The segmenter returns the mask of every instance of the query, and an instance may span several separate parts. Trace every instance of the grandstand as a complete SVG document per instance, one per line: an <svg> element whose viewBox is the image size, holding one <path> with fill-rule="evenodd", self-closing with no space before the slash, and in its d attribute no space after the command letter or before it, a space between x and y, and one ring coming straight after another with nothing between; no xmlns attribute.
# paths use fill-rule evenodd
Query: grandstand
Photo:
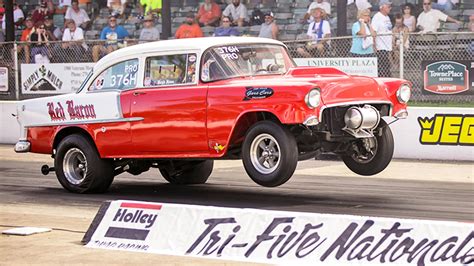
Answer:
<svg viewBox="0 0 474 266"><path fill-rule="evenodd" d="M301 23L301 19L306 12L311 0L241 0L247 6L249 17L254 9L260 9L263 13L272 11L275 15L275 20L279 26L280 32L279 39L283 41L296 40L299 35L304 35L308 27L307 23ZM463 22L463 24L459 25L452 23L445 23L440 30L445 32L464 31L467 29L470 15L474 14L474 3L470 0L460 0L459 8L445 13ZM107 17L110 13L109 8L100 6L97 1L94 1L87 11L93 21L91 29L85 32L85 36L86 40L97 40L99 36L100 32L107 23ZM196 12L201 1L195 0L171 0L171 11L172 17L171 26L173 35L178 27L184 20L185 14L190 11ZM133 2L137 1L130 1L125 12L126 18L119 19L119 24L123 26L129 33L131 37L138 38L142 25L140 22L140 10ZM329 19L334 37L338 14L336 4L337 0L329 0L331 7L332 13ZM406 3L411 3L419 6L420 0L392 0L393 4L391 15L401 12L401 6ZM28 2L24 0L15 1L20 5L26 15L30 15L36 7L36 3ZM252 26L240 27L239 30L243 35L258 36L259 26ZM356 9L352 8L348 8L347 32L349 35L355 15ZM56 27L63 27L64 18L64 14L55 14L53 18ZM203 27L202 29L205 36L211 36L214 31L214 27ZM162 32L162 22L160 17L156 22L156 27ZM220 2L216 1L220 5L222 10L225 8L226 4L224 0ZM18 41L21 34L21 29L17 29L15 34ZM376 7L378 4L378 0L369 1ZM59 0L53 0L54 5L58 6ZM418 13L422 8L418 8Z"/></svg>

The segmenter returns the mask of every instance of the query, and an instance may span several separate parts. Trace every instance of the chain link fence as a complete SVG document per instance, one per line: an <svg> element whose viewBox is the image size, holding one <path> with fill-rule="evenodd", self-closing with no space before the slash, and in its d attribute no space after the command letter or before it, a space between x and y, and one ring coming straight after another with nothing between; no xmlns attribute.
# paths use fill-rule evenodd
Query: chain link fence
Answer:
<svg viewBox="0 0 474 266"><path fill-rule="evenodd" d="M450 32L448 33L433 33L428 34L414 33L395 35L379 35L380 39L374 39L378 47L381 44L376 41L381 41L382 45L391 46L393 51L380 53L380 51L369 54L362 54L352 53L353 40L353 36L343 37L327 38L324 42L315 44L310 40L308 40L306 35L301 35L301 40L289 41L285 42L293 58L314 58L317 62L317 59L338 58L344 59L362 57L370 57L372 56L377 58L378 76L401 78L407 79L413 83L412 100L420 102L449 102L462 103L474 101L474 91L470 89L470 94L445 94L443 95L426 92L424 88L424 71L429 63L436 61L452 61L464 63L472 78L474 74L474 33L470 32ZM328 66L339 67L338 63L343 63L343 60L330 62L335 65L325 65ZM468 86L473 87L474 80L470 80ZM357 37L361 43L363 38Z"/></svg>
<svg viewBox="0 0 474 266"><path fill-rule="evenodd" d="M412 100L422 102L454 102L458 103L473 102L474 98L473 91L469 90L471 94L455 94L441 95L426 92L424 88L424 70L427 64L434 61L453 61L468 64L467 68L473 78L474 65L474 33L464 32L456 33L450 33L424 34L412 33L407 36L400 35L380 36L384 44L393 47L392 51L380 53L380 51L370 55L363 55L351 52L353 37L340 37L328 38L324 42L315 44L308 40L306 35L299 35L300 37L292 41L285 41L291 55L295 59L302 58L311 59L315 62L339 58L341 62L360 57L373 57L372 63L377 58L377 67L375 75L407 79L413 83ZM92 63L110 51L138 43L138 40L129 40L117 46L108 46L102 41L64 42L51 42L47 45L37 45L31 42L1 43L0 46L2 59L0 65L0 70L8 70L8 88L0 88L0 100L10 100L34 98L38 94L22 94L22 78L21 68L22 64L43 63ZM320 66L341 67L336 62L332 65L318 65ZM468 84L471 88L474 80L470 80ZM52 94L41 94L40 96L47 96ZM404 46L399 44L405 42Z"/></svg>

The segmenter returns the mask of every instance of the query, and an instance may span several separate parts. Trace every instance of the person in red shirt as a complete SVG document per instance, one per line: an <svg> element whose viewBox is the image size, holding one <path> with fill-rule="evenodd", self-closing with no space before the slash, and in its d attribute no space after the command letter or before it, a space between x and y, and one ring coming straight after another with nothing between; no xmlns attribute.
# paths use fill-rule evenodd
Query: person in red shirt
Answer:
<svg viewBox="0 0 474 266"><path fill-rule="evenodd" d="M175 35L176 39L186 38L190 38L203 37L203 33L199 25L196 23L194 15L191 11L190 13L187 14L185 22L178 28Z"/></svg>
<svg viewBox="0 0 474 266"><path fill-rule="evenodd" d="M51 16L54 14L48 10L46 1L42 1L40 5L37 9L35 9L32 15L32 19L34 24L41 22L44 22L46 16Z"/></svg>
<svg viewBox="0 0 474 266"><path fill-rule="evenodd" d="M215 0L205 0L203 4L201 5L197 14L196 18L201 26L219 26L219 20L221 16L221 10L219 6L213 1Z"/></svg>

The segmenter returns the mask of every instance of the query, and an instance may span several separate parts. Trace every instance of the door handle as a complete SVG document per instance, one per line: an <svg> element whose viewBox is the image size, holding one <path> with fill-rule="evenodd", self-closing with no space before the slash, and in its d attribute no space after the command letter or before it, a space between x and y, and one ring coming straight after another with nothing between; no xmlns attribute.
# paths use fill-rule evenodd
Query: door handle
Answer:
<svg viewBox="0 0 474 266"><path fill-rule="evenodd" d="M134 92L133 93L134 96L142 95L146 94L146 92L138 91Z"/></svg>

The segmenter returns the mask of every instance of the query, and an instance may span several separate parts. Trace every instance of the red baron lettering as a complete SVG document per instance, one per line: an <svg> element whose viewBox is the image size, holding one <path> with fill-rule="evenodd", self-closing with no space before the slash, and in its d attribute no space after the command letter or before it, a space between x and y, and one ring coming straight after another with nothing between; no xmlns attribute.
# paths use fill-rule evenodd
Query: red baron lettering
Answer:
<svg viewBox="0 0 474 266"><path fill-rule="evenodd" d="M69 99L66 103L68 107L68 113L69 115L71 120L78 119L83 119L96 118L96 116L93 104L83 105L74 105L73 101Z"/></svg>
<svg viewBox="0 0 474 266"><path fill-rule="evenodd" d="M52 121L56 121L61 120L61 121L66 119L65 116L64 109L60 103L61 102L57 102L58 107L55 107L54 103L52 102L50 102L46 104L48 108L48 112Z"/></svg>

